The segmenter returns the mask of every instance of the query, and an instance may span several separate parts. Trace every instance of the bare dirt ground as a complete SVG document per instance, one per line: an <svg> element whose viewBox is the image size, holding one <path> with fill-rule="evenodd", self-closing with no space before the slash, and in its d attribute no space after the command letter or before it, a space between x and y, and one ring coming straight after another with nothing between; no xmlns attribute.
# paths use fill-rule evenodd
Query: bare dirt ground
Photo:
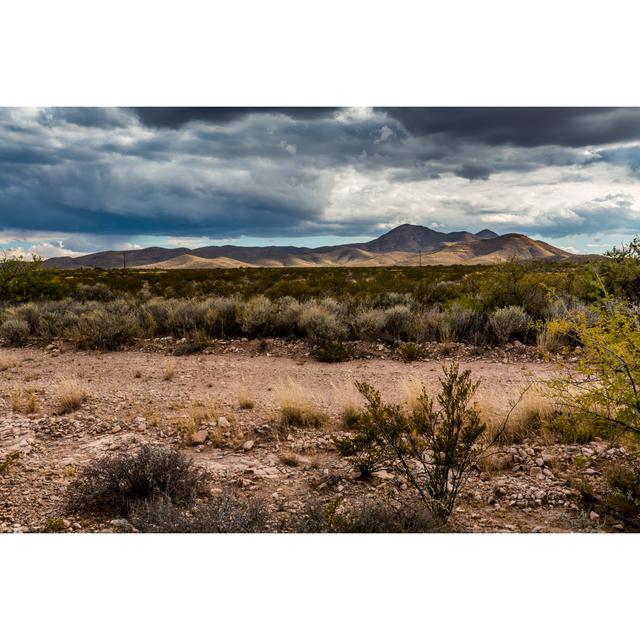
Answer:
<svg viewBox="0 0 640 640"><path fill-rule="evenodd" d="M50 518L63 518L66 531L115 531L111 521L79 518L65 512L65 488L80 467L94 456L131 447L137 442L150 442L182 447L209 471L216 486L232 484L248 494L264 497L273 513L296 514L312 501L329 501L339 495L349 499L409 491L399 478L383 473L369 483L360 482L334 449L331 431L338 428L344 403L356 397L352 381L365 380L381 390L385 399L401 401L407 387L415 386L416 379L435 392L442 368L451 358L405 363L384 356L325 365L302 355L277 355L230 344L227 352L176 357L160 351L147 350L106 353L66 351L55 348L0 349L0 461L10 450L23 453L0 477L0 532L44 530ZM568 480L574 476L596 477L606 463L625 454L624 449L603 440L584 446L525 441L502 452L508 460L503 470L475 471L465 487L452 520L455 528L465 531L501 531L546 532L607 530L607 525L594 513L584 512ZM482 381L477 399L498 414L505 411L529 380L555 375L558 364L480 356L460 362ZM294 429L284 437L278 428L281 397L293 394L301 397L328 416L326 429ZM88 390L89 398L76 412L59 415L56 392L59 381L71 378L79 379ZM183 443L180 427L197 414L206 414L202 428L221 426L218 439L209 437L196 446ZM29 414L14 411L16 391L32 394L37 404ZM284 453L295 453L295 467L282 461ZM239 408L240 398L254 402L253 408ZM573 463L576 455L588 461L578 469Z"/></svg>

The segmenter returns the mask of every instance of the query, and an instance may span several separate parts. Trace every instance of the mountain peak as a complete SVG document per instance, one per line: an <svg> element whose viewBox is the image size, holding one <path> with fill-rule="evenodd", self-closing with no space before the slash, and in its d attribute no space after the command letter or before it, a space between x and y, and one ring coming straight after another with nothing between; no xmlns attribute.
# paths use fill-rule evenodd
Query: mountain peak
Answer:
<svg viewBox="0 0 640 640"><path fill-rule="evenodd" d="M486 239L494 238L498 237L498 234L487 228L483 229L474 235L479 238Z"/></svg>

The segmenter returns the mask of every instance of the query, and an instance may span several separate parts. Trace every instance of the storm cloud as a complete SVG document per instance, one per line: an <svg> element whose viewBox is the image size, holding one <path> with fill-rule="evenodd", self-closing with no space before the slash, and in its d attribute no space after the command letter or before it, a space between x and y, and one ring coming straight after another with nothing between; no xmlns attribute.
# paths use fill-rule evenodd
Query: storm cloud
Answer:
<svg viewBox="0 0 640 640"><path fill-rule="evenodd" d="M234 240L268 245L275 239L298 239L300 244L324 244L327 236L371 238L399 223L412 222L447 230L492 228L498 232L522 232L555 241L570 238L572 245L591 246L595 235L608 247L608 237L633 233L640 228L640 108L416 108L250 107L124 108L82 108L0 109L0 246L6 249L43 247L49 255L103 248L180 242L181 238L203 244Z"/></svg>

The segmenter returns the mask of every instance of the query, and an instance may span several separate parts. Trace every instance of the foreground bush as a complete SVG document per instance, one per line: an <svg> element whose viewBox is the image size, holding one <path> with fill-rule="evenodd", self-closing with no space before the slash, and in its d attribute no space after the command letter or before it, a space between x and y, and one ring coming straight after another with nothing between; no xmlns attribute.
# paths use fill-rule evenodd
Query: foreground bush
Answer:
<svg viewBox="0 0 640 640"><path fill-rule="evenodd" d="M0 337L11 346L20 346L26 343L30 335L31 330L29 324L24 320L17 318L8 318L0 327Z"/></svg>
<svg viewBox="0 0 640 640"><path fill-rule="evenodd" d="M571 325L579 342L582 346L577 366L577 375L551 381L550 385L556 393L558 400L578 415L590 420L596 420L608 428L610 436L625 430L640 437L640 315L635 307L623 302L604 301L598 308L596 319L584 312L571 319Z"/></svg>
<svg viewBox="0 0 640 640"><path fill-rule="evenodd" d="M366 407L353 429L354 433L338 442L338 450L362 473L375 467L391 469L403 478L417 493L419 497L441 522L446 523L452 511L459 492L470 470L482 454L485 446L480 440L486 428L471 401L479 383L472 381L470 370L459 372L457 364L444 369L436 407L424 388L409 413L405 413L400 406L383 402L380 393L366 383L355 383L366 402Z"/></svg>
<svg viewBox="0 0 640 640"><path fill-rule="evenodd" d="M246 498L232 492L227 492L212 498L206 503L191 509L180 508L173 502L163 497L136 503L130 513L131 523L139 530L146 533L257 533L265 530L266 514L264 504L260 499L253 497Z"/></svg>
<svg viewBox="0 0 640 640"><path fill-rule="evenodd" d="M422 504L392 504L381 501L365 501L354 507L342 508L339 502L334 502L327 506L313 505L306 511L296 528L297 533L425 533L442 531L444 527L442 522Z"/></svg>
<svg viewBox="0 0 640 640"><path fill-rule="evenodd" d="M137 451L104 456L88 464L70 484L68 496L69 508L73 511L120 515L126 515L138 503L162 497L177 505L189 505L203 489L206 478L204 472L194 466L187 456L180 452L150 445L142 445Z"/></svg>

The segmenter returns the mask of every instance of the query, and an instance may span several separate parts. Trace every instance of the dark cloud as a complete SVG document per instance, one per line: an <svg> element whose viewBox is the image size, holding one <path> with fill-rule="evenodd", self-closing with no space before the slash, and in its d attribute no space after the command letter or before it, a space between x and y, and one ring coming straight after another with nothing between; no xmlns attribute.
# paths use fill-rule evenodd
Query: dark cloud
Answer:
<svg viewBox="0 0 640 640"><path fill-rule="evenodd" d="M473 163L467 163L469 164L464 164L458 169L454 171L455 175L471 180L481 179L482 180L487 180L493 171L493 169L490 165Z"/></svg>
<svg viewBox="0 0 640 640"><path fill-rule="evenodd" d="M333 116L340 109L337 107L134 107L133 110L145 126L156 128L179 128L191 122L204 122L221 125L244 118L252 114L278 114L285 115L295 120L313 120Z"/></svg>
<svg viewBox="0 0 640 640"><path fill-rule="evenodd" d="M379 108L384 112L401 123L412 135L425 136L441 134L454 138L494 145L506 144L525 147L552 145L576 147L640 139L640 109L613 108L529 107L484 107L478 108L440 107L436 108Z"/></svg>
<svg viewBox="0 0 640 640"><path fill-rule="evenodd" d="M638 137L639 109L382 109L356 112L329 108L223 108L102 108L0 109L0 230L20 229L89 235L94 246L101 235L117 238L120 245L136 236L285 237L326 234L372 236L382 224L409 222L442 225L449 230L495 226L497 230L544 234L553 239L564 235L638 227L640 193L634 185L640 173L640 144L629 144ZM586 142L619 140L623 143L585 150ZM616 200L587 201L581 181L590 195L615 196ZM617 193L629 188L625 202Z"/></svg>
<svg viewBox="0 0 640 640"><path fill-rule="evenodd" d="M126 110L115 108L99 108L95 107L89 108L77 107L69 108L56 107L42 110L38 120L45 126L56 126L62 123L67 123L78 126L85 127L94 127L103 129L107 129L126 126L128 121Z"/></svg>

